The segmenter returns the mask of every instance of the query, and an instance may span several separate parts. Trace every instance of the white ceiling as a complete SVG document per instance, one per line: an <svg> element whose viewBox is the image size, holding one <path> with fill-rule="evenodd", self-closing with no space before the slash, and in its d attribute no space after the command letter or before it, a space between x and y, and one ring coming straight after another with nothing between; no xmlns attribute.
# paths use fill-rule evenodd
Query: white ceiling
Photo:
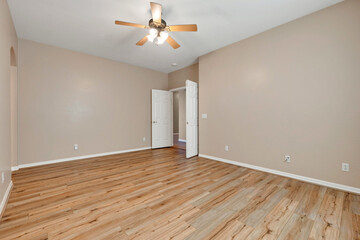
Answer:
<svg viewBox="0 0 360 240"><path fill-rule="evenodd" d="M198 24L198 32L178 32L169 34L182 46L175 50L165 43L159 46L148 42L143 47L139 47L134 44L147 34L148 30L115 25L114 19L143 24L147 24L151 17L149 0L8 0L18 37L68 49L149 68L164 72L171 72L189 65L197 61L198 57L222 47L329 6L342 1L342 0L207 0L153 0L163 5L163 18L168 25L183 24ZM178 67L172 67L171 63L177 63Z"/></svg>

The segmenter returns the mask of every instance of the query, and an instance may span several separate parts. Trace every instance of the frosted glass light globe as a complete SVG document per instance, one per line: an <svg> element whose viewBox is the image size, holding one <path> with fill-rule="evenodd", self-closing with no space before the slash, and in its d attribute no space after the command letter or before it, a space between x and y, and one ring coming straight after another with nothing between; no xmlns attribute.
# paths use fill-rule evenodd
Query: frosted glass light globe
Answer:
<svg viewBox="0 0 360 240"><path fill-rule="evenodd" d="M153 28L151 28L149 32L149 35L153 37L151 38L153 38L157 37L158 33L157 29Z"/></svg>
<svg viewBox="0 0 360 240"><path fill-rule="evenodd" d="M150 35L147 36L147 37L150 42L153 42L155 38L156 37L154 37Z"/></svg>
<svg viewBox="0 0 360 240"><path fill-rule="evenodd" d="M163 41L167 41L166 40L168 37L168 33L164 31L162 31L161 33L160 31L160 36Z"/></svg>
<svg viewBox="0 0 360 240"><path fill-rule="evenodd" d="M166 41L160 37L158 37L154 39L154 43L158 45L161 44L162 44Z"/></svg>

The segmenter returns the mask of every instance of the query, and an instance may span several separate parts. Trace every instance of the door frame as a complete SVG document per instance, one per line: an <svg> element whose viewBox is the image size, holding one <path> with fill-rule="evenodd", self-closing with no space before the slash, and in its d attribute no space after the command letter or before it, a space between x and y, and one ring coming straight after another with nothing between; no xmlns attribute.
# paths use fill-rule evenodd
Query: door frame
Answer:
<svg viewBox="0 0 360 240"><path fill-rule="evenodd" d="M171 92L174 92L184 90L186 90L186 86L181 87L168 90Z"/></svg>
<svg viewBox="0 0 360 240"><path fill-rule="evenodd" d="M172 93L180 91L185 91L185 101L186 99L186 86L182 86L184 87L173 88L175 89L170 89L169 92L173 92ZM178 139L179 142L185 142L186 144L186 138L184 139ZM185 128L186 126L186 110L185 112ZM171 110L174 112L174 109ZM173 98L174 100L174 97ZM172 106L173 108L173 105ZM185 130L186 132L186 129Z"/></svg>
<svg viewBox="0 0 360 240"><path fill-rule="evenodd" d="M171 89L168 91L173 92L184 90L186 90L186 82L187 80L191 81L193 80L187 79L185 81L185 86ZM198 125L198 129L199 127L199 116L200 112L198 111L197 119ZM199 133L197 134L198 142L199 144ZM186 137L186 142L187 140L187 135ZM199 102L199 97L198 100ZM185 113L186 115L186 112ZM186 126L187 128L187 125Z"/></svg>

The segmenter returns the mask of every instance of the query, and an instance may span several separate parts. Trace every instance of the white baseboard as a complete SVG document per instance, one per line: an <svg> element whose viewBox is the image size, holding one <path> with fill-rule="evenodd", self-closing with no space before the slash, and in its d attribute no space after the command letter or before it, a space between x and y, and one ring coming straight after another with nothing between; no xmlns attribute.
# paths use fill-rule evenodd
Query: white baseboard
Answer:
<svg viewBox="0 0 360 240"><path fill-rule="evenodd" d="M15 171L19 170L19 167L17 166L13 166L15 167L11 167L11 171Z"/></svg>
<svg viewBox="0 0 360 240"><path fill-rule="evenodd" d="M199 157L207 158L209 159L218 161L239 166L248 168L265 172L290 178L310 183L340 190L353 193L360 194L360 189L358 188L353 187L335 183L330 182L317 179L303 176L289 173L271 169L257 166L239 162L235 161L207 155L203 154L199 154Z"/></svg>
<svg viewBox="0 0 360 240"><path fill-rule="evenodd" d="M130 149L118 151L102 153L96 154L79 156L75 157L66 158L54 160L46 161L39 162L26 164L21 164L16 167L12 167L12 171L18 170L18 169L31 167L44 165L56 163L71 161L97 157L112 155L117 154L133 152L138 151L147 150L152 148L150 147L143 147L145 148Z"/></svg>
<svg viewBox="0 0 360 240"><path fill-rule="evenodd" d="M186 140L182 139L178 139L179 142L186 142Z"/></svg>
<svg viewBox="0 0 360 240"><path fill-rule="evenodd" d="M0 205L0 221L2 216L2 215L5 209L8 199L10 195L11 190L13 186L13 182L11 180L10 182L3 198Z"/></svg>

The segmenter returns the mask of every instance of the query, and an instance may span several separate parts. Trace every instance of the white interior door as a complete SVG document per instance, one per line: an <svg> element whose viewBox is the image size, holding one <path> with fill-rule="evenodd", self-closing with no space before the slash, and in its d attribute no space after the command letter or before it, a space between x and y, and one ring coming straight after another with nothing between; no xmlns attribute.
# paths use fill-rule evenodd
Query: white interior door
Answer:
<svg viewBox="0 0 360 240"><path fill-rule="evenodd" d="M168 147L173 145L173 133L172 135L173 123L173 93L168 91L158 90L152 90L152 148L157 148Z"/></svg>
<svg viewBox="0 0 360 240"><path fill-rule="evenodd" d="M198 84L192 81L188 80L186 80L186 158L189 158L198 155Z"/></svg>

